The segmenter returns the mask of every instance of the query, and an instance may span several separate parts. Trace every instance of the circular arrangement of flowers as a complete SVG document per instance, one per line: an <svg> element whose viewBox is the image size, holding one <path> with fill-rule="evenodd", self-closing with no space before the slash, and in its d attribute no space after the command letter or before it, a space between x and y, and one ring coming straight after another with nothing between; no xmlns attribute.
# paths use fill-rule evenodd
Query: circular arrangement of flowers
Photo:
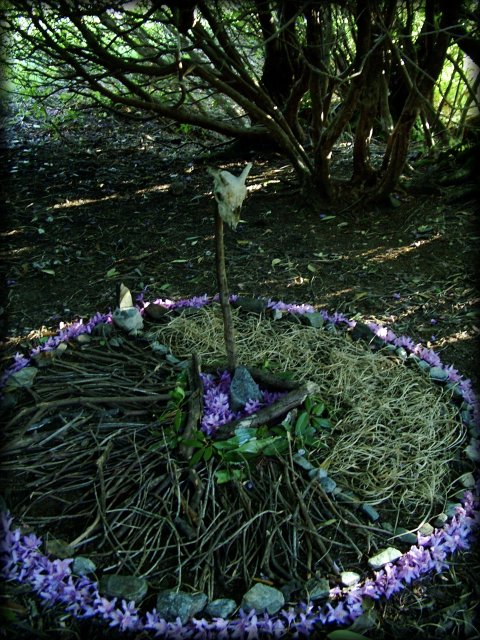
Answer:
<svg viewBox="0 0 480 640"><path fill-rule="evenodd" d="M305 602L271 615L253 610L247 613L242 611L232 618L192 618L185 623L164 621L155 609L142 614L136 603L102 596L97 582L84 575L78 575L72 570L73 559L53 559L41 552L42 540L33 533L25 534L15 527L12 515L5 511L1 514L1 532L0 549L3 579L27 584L45 605L61 607L78 619L95 618L122 631L150 631L155 637L176 638L217 638L270 636L281 637L287 633L308 634L321 625L349 625L364 612L365 599L389 598L422 576L432 571L440 572L449 566L449 554L467 549L471 546L478 523L478 479L476 489L467 490L444 526L436 528L427 535L417 532L417 543L395 560L387 563L368 577L350 586L336 586L330 589L328 601L320 605ZM453 367L443 365L437 353L403 336L397 337L390 329L371 323L367 328L378 342L401 350L430 369L432 379L454 386L462 402L461 417L471 436L465 454L475 462L479 459L478 439L480 411L478 402L469 380L465 380ZM232 420L254 414L260 407L275 402L281 394L264 391L262 399L248 402L241 414L231 411L227 394L231 379L227 372L217 378L211 374L202 374L204 393L204 409L200 426L208 436ZM99 324L112 322L112 314L96 314L87 323L81 321L60 329L59 333L31 351L29 355L16 354L13 363L3 373L0 383L3 387L11 376L29 365L32 358L43 352L54 350L62 343L91 332ZM216 299L201 296L178 301L162 300L155 301L170 309L189 307L202 308ZM295 305L270 300L267 304L268 309L300 315L318 312L310 305ZM319 311L325 322L337 328L353 330L356 323L341 314ZM138 300L142 312L148 304Z"/></svg>

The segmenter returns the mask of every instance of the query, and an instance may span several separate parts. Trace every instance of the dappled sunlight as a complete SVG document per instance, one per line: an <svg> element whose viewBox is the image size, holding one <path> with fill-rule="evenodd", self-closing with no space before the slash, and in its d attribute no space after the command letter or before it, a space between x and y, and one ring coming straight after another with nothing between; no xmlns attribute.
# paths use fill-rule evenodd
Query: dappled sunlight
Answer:
<svg viewBox="0 0 480 640"><path fill-rule="evenodd" d="M76 207L104 202L114 200L125 199L126 197L130 197L130 194L123 194L116 193L95 198L81 198L74 200L69 200L69 199L62 203L57 203L51 207L55 210ZM134 191L134 195L142 195L155 192L167 192L171 185L168 183L144 188Z"/></svg>

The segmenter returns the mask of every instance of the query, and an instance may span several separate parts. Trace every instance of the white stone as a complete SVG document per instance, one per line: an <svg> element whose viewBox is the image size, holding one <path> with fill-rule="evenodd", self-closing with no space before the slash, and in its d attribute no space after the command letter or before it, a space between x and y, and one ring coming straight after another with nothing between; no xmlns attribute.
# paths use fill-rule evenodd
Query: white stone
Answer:
<svg viewBox="0 0 480 640"><path fill-rule="evenodd" d="M360 581L361 577L358 573L351 571L345 571L341 572L340 577L342 584L346 586L352 586Z"/></svg>
<svg viewBox="0 0 480 640"><path fill-rule="evenodd" d="M127 308L116 308L112 315L112 319L115 325L121 329L122 329L131 335L136 335L143 329L143 319L139 310L134 307L129 307Z"/></svg>
<svg viewBox="0 0 480 640"><path fill-rule="evenodd" d="M388 547L375 555L368 559L368 564L375 570L379 569L389 563L393 562L403 555L401 551L397 549L392 547Z"/></svg>

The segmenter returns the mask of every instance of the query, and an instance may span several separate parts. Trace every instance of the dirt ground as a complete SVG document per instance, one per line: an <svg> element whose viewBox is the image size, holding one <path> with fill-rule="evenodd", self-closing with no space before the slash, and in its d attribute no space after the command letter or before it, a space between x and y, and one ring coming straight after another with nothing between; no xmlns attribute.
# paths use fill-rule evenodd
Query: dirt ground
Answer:
<svg viewBox="0 0 480 640"><path fill-rule="evenodd" d="M461 183L454 179L462 169L453 156L441 157L436 164L415 162L416 150L392 207L367 211L347 205L319 209L302 201L292 169L286 159L275 153L233 155L218 141L212 153L210 140L186 136L153 122L132 123L85 114L78 122L46 128L29 119L8 122L2 181L4 204L1 256L5 287L0 316L3 336L1 357L2 369L15 351L25 351L64 322L113 309L116 283L123 282L136 293L144 292L146 300L162 297L172 299L215 292L212 181L205 168L208 163L238 173L248 159L254 163L248 182L249 192L237 231L225 233L230 292L314 305L358 319L386 323L397 333L436 349L445 364L452 364L479 389L477 263L480 234L476 221L478 202L468 179ZM478 601L478 558L467 556L455 561L450 571L422 582L382 605L381 614L393 638L408 630L410 637L466 637L480 637L468 624L473 602ZM341 177L348 177L350 150L348 144L334 152L333 169Z"/></svg>

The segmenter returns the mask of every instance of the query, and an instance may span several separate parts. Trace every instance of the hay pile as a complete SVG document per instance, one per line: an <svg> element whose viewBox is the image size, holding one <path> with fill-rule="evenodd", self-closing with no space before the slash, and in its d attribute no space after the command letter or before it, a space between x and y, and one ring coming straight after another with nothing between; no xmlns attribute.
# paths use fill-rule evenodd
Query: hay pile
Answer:
<svg viewBox="0 0 480 640"><path fill-rule="evenodd" d="M320 462L339 483L351 489L362 499L376 505L391 501L390 506L412 514L418 522L432 515L432 509L441 510L447 498L451 483L451 464L466 434L455 409L449 401L449 397L414 368L410 369L391 358L374 353L361 344L347 340L344 333L325 331L286 321L270 322L253 315L242 315L239 309L234 314L238 360L249 366L261 366L268 362L272 372L291 372L297 381L311 380L320 386L322 399L332 410L335 428L320 452ZM182 358L196 350L204 363L225 361L223 341L223 326L219 307L197 309L175 318L157 332L157 337Z"/></svg>

